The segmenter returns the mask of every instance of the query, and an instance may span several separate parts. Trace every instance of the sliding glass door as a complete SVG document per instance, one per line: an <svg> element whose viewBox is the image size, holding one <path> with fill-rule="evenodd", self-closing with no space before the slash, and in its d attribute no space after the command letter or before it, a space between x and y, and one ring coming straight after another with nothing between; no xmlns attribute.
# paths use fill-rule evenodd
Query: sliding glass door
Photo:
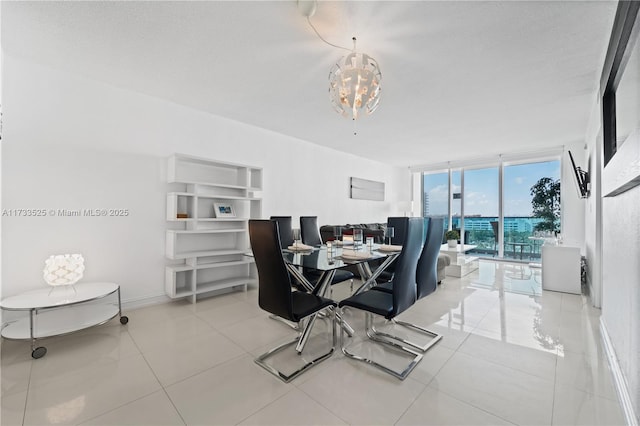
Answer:
<svg viewBox="0 0 640 426"><path fill-rule="evenodd" d="M467 243L477 247L469 253L484 256L496 257L498 253L498 241L497 236L494 232L492 222L497 223L499 215L499 171L497 167L477 169L464 170L464 227Z"/></svg>
<svg viewBox="0 0 640 426"><path fill-rule="evenodd" d="M537 261L541 258L539 233L551 233L560 231L560 160L510 163L482 168L457 168L423 174L423 216L428 217L445 217L445 229L456 229L464 232L460 240L477 247L471 252L477 256L498 257L520 261ZM499 235L503 231L505 236L501 239Z"/></svg>
<svg viewBox="0 0 640 426"><path fill-rule="evenodd" d="M540 240L536 239L536 232L547 232L552 233L560 230L560 162L556 160L543 162L507 165L504 166L504 257L516 260L539 260L541 256L540 245Z"/></svg>

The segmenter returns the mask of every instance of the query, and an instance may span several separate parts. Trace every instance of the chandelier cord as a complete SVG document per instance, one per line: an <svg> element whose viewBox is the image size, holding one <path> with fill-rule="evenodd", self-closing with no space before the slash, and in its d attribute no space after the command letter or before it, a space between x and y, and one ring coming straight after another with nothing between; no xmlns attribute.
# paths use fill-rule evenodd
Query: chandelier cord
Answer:
<svg viewBox="0 0 640 426"><path fill-rule="evenodd" d="M314 26L311 21L309 16L307 16L307 21L310 26L321 40L327 44L333 47L346 50L351 52L355 50L355 37L353 38L354 40L354 49L350 49L345 47L334 44L328 41L322 37L318 31Z"/></svg>

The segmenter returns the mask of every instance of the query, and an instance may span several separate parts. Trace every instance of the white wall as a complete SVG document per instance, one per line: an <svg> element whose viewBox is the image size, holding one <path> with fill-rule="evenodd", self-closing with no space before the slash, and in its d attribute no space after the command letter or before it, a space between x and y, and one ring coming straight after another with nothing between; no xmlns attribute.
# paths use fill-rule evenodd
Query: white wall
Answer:
<svg viewBox="0 0 640 426"><path fill-rule="evenodd" d="M590 124L587 132L588 156L592 182L591 196L585 206L586 212L585 228L587 261L589 265L588 277L596 306L601 306L602 312L601 321L613 347L614 355L624 377L626 390L636 415L640 411L640 244L640 187L636 187L615 197L602 198L604 171L602 159L603 145L601 106L598 100L594 105ZM621 152L615 155L625 155Z"/></svg>
<svg viewBox="0 0 640 426"><path fill-rule="evenodd" d="M603 285L602 318L614 347L618 362L626 378L628 389L635 412L640 414L640 246L640 187L636 187L615 197L603 199L602 209L603 217Z"/></svg>
<svg viewBox="0 0 640 426"><path fill-rule="evenodd" d="M166 157L175 152L264 167L263 216L276 215L318 215L320 224L371 222L385 221L387 216L402 214L396 202L410 198L409 172L255 127L214 116L162 100L93 81L77 75L50 69L4 54L3 84L2 209L45 209L47 217L2 217L2 294L6 296L43 285L41 268L49 254L80 252L86 256L86 281L105 280L121 283L123 301L145 300L163 295L166 185ZM348 199L349 175L386 182L386 201L379 202ZM131 210L129 217L52 217L50 209L121 208ZM344 143L350 143L353 136L346 133Z"/></svg>
<svg viewBox="0 0 640 426"><path fill-rule="evenodd" d="M599 96L597 96L592 108L589 125L586 134L587 149L585 163L590 176L591 184L591 195L585 202L585 226L584 230L585 240L585 255L587 259L587 280L593 305L600 308L602 304L602 225L601 175L602 153L602 137L601 106Z"/></svg>
<svg viewBox="0 0 640 426"><path fill-rule="evenodd" d="M618 363L625 376L631 402L636 413L640 413L640 249L640 187L637 186L616 196L602 198L602 254L603 308L602 319L614 348ZM619 146L615 155L603 170L602 177L602 191L604 195L625 181L620 176L632 176L631 171L638 170L638 163L640 159L640 138L629 137L623 145Z"/></svg>

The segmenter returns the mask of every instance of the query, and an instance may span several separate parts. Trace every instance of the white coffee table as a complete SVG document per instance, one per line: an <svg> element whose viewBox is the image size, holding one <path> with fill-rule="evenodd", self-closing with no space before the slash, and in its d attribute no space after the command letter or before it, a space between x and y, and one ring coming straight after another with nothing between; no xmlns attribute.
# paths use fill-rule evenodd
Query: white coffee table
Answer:
<svg viewBox="0 0 640 426"><path fill-rule="evenodd" d="M445 273L447 276L462 277L478 269L479 267L478 257L466 255L466 253L476 248L478 246L468 244L462 245L458 244L455 248L450 248L447 244L443 244L440 249L440 253L447 254L451 259L451 264L445 268Z"/></svg>
<svg viewBox="0 0 640 426"><path fill-rule="evenodd" d="M128 317L122 315L121 306L120 288L118 284L107 282L96 282L94 283L80 283L70 286L47 287L22 293L3 299L0 303L0 309L7 311L29 311L28 317L9 322L0 333L3 338L19 340L31 340L32 357L36 359L46 355L46 347L36 347L36 339L65 334L102 324L119 315L121 324L128 323ZM110 304L91 304L90 302L107 297L113 295L118 299Z"/></svg>

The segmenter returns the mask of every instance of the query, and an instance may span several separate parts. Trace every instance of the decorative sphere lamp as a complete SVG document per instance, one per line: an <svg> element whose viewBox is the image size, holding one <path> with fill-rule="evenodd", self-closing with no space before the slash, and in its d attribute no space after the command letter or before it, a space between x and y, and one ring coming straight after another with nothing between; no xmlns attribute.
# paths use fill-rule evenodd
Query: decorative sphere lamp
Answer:
<svg viewBox="0 0 640 426"><path fill-rule="evenodd" d="M65 254L61 255L51 255L45 262L45 267L43 273L43 277L46 283L53 287L59 286L72 285L79 281L83 277L83 273L85 269L83 256L80 254Z"/></svg>

